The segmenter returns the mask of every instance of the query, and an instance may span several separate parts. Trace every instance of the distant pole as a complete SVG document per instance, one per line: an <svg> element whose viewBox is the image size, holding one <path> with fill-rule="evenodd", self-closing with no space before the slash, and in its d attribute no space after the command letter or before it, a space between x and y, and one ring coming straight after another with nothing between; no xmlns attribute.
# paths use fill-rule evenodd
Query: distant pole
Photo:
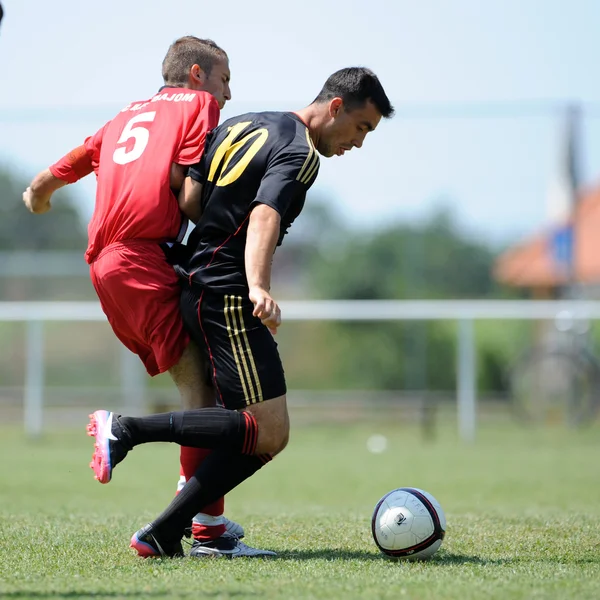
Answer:
<svg viewBox="0 0 600 600"><path fill-rule="evenodd" d="M550 216L551 220L556 220L556 227L554 241L554 258L560 269L566 269L567 281L565 292L566 298L576 298L580 296L577 244L578 240L577 232L578 226L577 218L578 208L578 192L581 181L580 165L581 151L581 132L582 110L580 105L574 103L566 106L562 118L563 122L559 150L558 162L549 199Z"/></svg>
<svg viewBox="0 0 600 600"><path fill-rule="evenodd" d="M42 434L43 422L44 382L44 346L43 321L33 320L26 323L26 351L27 355L24 397L24 426L26 435L33 438L38 438Z"/></svg>
<svg viewBox="0 0 600 600"><path fill-rule="evenodd" d="M571 222L570 249L569 276L568 280L567 295L568 299L583 299L585 295L583 286L580 282L581 276L579 266L577 247L578 237L578 194L581 181L580 172L580 137L582 113L580 104L573 104L567 108L567 147L565 168L567 175L567 185L569 193ZM577 383L577 376L570 370L569 375L569 392L567 400L567 424L571 425L570 419L572 411L571 407L577 406L577 400L581 392Z"/></svg>
<svg viewBox="0 0 600 600"><path fill-rule="evenodd" d="M462 441L469 443L474 442L476 430L476 360L474 330L473 319L461 319L458 323L458 341L457 390L457 404L459 435Z"/></svg>
<svg viewBox="0 0 600 600"><path fill-rule="evenodd" d="M122 405L128 414L134 416L140 416L146 412L146 401L145 397L146 387L146 373L139 357L121 344L121 385Z"/></svg>

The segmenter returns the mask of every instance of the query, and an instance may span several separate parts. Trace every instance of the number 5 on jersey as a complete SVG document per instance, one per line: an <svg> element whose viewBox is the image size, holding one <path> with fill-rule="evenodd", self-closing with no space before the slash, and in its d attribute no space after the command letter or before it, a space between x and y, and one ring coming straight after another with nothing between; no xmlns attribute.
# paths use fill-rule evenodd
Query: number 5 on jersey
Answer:
<svg viewBox="0 0 600 600"><path fill-rule="evenodd" d="M115 163L123 165L138 159L144 151L148 143L150 133L147 128L139 124L153 121L156 115L156 111L151 111L136 115L127 122L116 144L125 144L116 149L113 154L113 159ZM132 148L128 151L125 145L132 137L135 140Z"/></svg>

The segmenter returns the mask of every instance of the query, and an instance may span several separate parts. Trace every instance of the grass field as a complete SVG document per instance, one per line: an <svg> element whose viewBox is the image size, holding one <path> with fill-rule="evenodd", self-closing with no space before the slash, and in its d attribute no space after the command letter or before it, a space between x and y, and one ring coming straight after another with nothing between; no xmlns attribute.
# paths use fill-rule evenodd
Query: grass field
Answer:
<svg viewBox="0 0 600 600"><path fill-rule="evenodd" d="M131 533L155 516L169 500L177 478L177 447L170 445L139 446L116 471L112 484L104 487L94 481L88 465L92 441L79 431L53 432L37 443L27 442L16 429L0 429L0 597L13 598L413 598L425 599L516 598L600 598L600 431L592 429L576 434L558 430L532 432L500 426L481 428L476 446L466 447L457 441L452 427L442 431L435 442L423 443L412 428L375 425L297 427L287 451L228 497L227 514L245 525L248 543L278 551L278 559L199 560L142 560L127 548ZM410 485L433 492L447 512L448 532L442 549L429 563L392 562L379 554L370 538L370 514L378 498L392 488ZM388 451L377 456L366 451L366 439L373 433L384 433L389 439Z"/></svg>

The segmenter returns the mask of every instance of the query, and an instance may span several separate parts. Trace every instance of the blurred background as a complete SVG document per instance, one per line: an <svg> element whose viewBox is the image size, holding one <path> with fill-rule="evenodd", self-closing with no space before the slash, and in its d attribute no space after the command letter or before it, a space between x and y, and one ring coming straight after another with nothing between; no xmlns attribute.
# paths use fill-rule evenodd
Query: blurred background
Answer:
<svg viewBox="0 0 600 600"><path fill-rule="evenodd" d="M345 66L366 65L377 73L397 110L395 119L381 123L360 151L323 161L304 212L276 254L273 290L286 312L286 301L305 301L277 335L288 378L293 419L300 421L383 419L419 425L425 436L434 436L438 423L455 420L458 400L466 412L460 434L472 440L476 420L515 420L523 424L578 427L593 421L600 396L600 371L596 357L599 335L594 319L600 268L600 83L597 75L599 4L593 0L507 0L483 3L476 0L304 2L301 7L270 0L249 3L233 0L224 5L178 0L159 6L136 0L83 3L72 0L5 0L0 36L0 422L25 425L31 436L68 417L74 424L99 405L139 413L178 405L177 393L167 375L149 379L136 358L123 349L97 311L87 305L68 305L61 320L47 321L32 309L24 316L29 302L96 302L83 255L96 186L93 177L65 189L46 216L29 215L20 196L33 176L93 133L130 101L149 97L161 86L161 61L171 41L186 33L212 38L230 54L233 97L222 118L254 110L295 110L310 103L330 73ZM315 300L422 301L425 317L406 319L410 305L396 304L398 319L372 320L383 305L349 308L354 320L304 319ZM526 301L508 306L490 301Z"/></svg>

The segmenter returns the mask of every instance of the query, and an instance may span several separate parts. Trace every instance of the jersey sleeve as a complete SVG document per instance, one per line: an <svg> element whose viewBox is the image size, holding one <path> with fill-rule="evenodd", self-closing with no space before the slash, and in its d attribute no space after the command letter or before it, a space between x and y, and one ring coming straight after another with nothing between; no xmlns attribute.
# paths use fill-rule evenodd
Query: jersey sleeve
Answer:
<svg viewBox="0 0 600 600"><path fill-rule="evenodd" d="M86 176L93 171L97 171L99 164L101 146L104 133L108 125L108 122L92 136L86 138L84 144L72 150L55 163L49 167L50 172L56 177L68 183L73 183Z"/></svg>
<svg viewBox="0 0 600 600"><path fill-rule="evenodd" d="M93 171L92 160L85 147L85 145L81 145L68 153L55 163L49 167L50 172L57 178L68 183L73 183L89 174Z"/></svg>
<svg viewBox="0 0 600 600"><path fill-rule="evenodd" d="M203 184L206 182L206 170L205 159L203 158L197 163L191 166L188 171L188 176L194 180Z"/></svg>
<svg viewBox="0 0 600 600"><path fill-rule="evenodd" d="M277 152L270 161L253 204L265 204L276 210L283 218L294 198L301 193L306 193L316 178L319 167L319 157L313 145L309 146L292 142Z"/></svg>
<svg viewBox="0 0 600 600"><path fill-rule="evenodd" d="M100 154L104 135L110 123L110 121L99 130L92 136L88 137L84 142L84 146L90 158L94 171L98 170L100 159Z"/></svg>
<svg viewBox="0 0 600 600"><path fill-rule="evenodd" d="M199 97L199 107L184 137L178 152L173 161L185 166L197 164L203 155L207 134L218 125L220 114L220 110L216 99L212 96L206 93Z"/></svg>

